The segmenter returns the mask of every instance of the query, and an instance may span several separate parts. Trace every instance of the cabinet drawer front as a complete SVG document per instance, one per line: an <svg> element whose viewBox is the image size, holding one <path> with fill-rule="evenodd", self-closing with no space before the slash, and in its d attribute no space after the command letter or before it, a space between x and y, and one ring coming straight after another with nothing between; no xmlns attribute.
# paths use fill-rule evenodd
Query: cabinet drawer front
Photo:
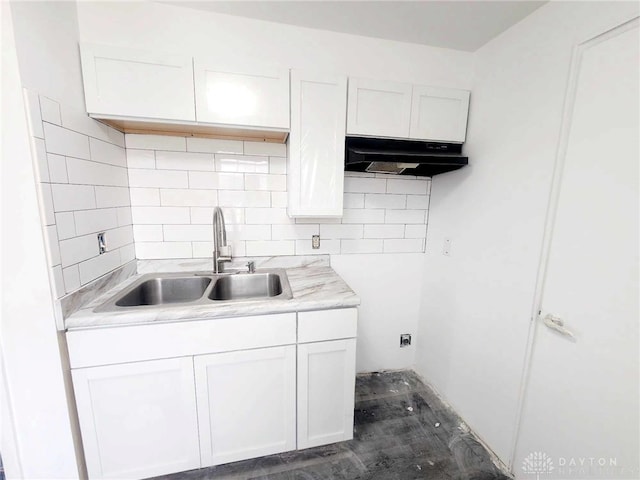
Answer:
<svg viewBox="0 0 640 480"><path fill-rule="evenodd" d="M352 338L357 336L357 319L358 313L357 308L349 308L347 309L342 309L318 311L302 312L298 313L298 343L304 343L346 338Z"/></svg>
<svg viewBox="0 0 640 480"><path fill-rule="evenodd" d="M296 445L296 346L287 346L200 356L194 358L202 466L219 464L294 450Z"/></svg>
<svg viewBox="0 0 640 480"><path fill-rule="evenodd" d="M83 444L89 477L93 479L112 478L140 478L187 470L200 467L193 364L191 358L178 358L74 370L72 374Z"/></svg>
<svg viewBox="0 0 640 480"><path fill-rule="evenodd" d="M290 344L296 343L296 313L285 313L283 314L229 318L148 325L82 330L67 332L67 338L71 368L75 368L193 355Z"/></svg>
<svg viewBox="0 0 640 480"><path fill-rule="evenodd" d="M83 78L87 111L97 116L104 115L125 116L172 120L195 121L195 105L193 87L193 71L192 58L189 56L142 51L126 48L92 44L81 44L81 53Z"/></svg>

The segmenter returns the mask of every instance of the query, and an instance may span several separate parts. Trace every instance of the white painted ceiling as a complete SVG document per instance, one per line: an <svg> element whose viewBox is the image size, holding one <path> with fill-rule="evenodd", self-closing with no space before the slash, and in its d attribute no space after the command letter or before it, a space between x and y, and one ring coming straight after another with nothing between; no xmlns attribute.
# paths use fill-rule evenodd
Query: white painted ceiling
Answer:
<svg viewBox="0 0 640 480"><path fill-rule="evenodd" d="M312 28L466 51L474 51L543 5L545 1L355 1L249 1L238 0L187 1L162 2L196 9Z"/></svg>

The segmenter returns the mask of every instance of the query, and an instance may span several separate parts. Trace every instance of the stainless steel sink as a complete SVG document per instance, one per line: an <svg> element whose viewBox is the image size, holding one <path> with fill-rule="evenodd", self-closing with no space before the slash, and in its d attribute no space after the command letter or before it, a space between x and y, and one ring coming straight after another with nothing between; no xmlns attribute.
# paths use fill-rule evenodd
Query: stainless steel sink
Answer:
<svg viewBox="0 0 640 480"><path fill-rule="evenodd" d="M218 278L210 292L208 297L212 300L218 301L235 300L264 297L273 297L282 294L282 283L278 274L270 273L256 273L252 274L235 275Z"/></svg>
<svg viewBox="0 0 640 480"><path fill-rule="evenodd" d="M116 301L114 304L120 307L128 307L146 305L155 305L173 303L182 303L189 302L200 299L211 282L211 278L190 276L192 277L172 278L154 278L144 281L138 285Z"/></svg>
<svg viewBox="0 0 640 480"><path fill-rule="evenodd" d="M106 312L168 308L179 306L225 305L240 302L283 300L292 299L292 294L286 273L283 269L266 269L253 273L235 273L213 274L207 272L183 273L163 273L143 275L131 285L116 294L94 309L95 312Z"/></svg>

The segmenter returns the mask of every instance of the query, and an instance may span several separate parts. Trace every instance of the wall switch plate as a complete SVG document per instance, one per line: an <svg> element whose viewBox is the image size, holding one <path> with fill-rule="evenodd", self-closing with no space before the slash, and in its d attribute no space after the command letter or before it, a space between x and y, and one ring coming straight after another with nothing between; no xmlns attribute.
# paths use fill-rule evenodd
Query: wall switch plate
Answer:
<svg viewBox="0 0 640 480"><path fill-rule="evenodd" d="M411 334L401 334L400 337L400 347L406 347L411 345Z"/></svg>
<svg viewBox="0 0 640 480"><path fill-rule="evenodd" d="M97 234L99 253L100 254L104 254L108 250L107 248L105 232L101 232Z"/></svg>
<svg viewBox="0 0 640 480"><path fill-rule="evenodd" d="M319 249L320 247L320 235L312 235L312 248L315 249Z"/></svg>
<svg viewBox="0 0 640 480"><path fill-rule="evenodd" d="M442 254L446 256L450 256L451 254L451 250L452 242L450 238L445 238L443 244L443 249Z"/></svg>

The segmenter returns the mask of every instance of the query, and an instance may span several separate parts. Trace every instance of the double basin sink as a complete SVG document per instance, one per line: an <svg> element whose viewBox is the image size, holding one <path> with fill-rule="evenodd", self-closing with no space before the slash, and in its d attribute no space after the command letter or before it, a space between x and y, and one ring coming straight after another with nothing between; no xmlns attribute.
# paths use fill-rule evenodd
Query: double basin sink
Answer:
<svg viewBox="0 0 640 480"><path fill-rule="evenodd" d="M226 273L222 274L192 273L157 273L144 275L127 288L113 296L93 311L98 312L110 312L144 308L153 308L173 306L226 304L247 301L279 299L292 299L292 292L285 271L281 269L269 269L254 273Z"/></svg>

